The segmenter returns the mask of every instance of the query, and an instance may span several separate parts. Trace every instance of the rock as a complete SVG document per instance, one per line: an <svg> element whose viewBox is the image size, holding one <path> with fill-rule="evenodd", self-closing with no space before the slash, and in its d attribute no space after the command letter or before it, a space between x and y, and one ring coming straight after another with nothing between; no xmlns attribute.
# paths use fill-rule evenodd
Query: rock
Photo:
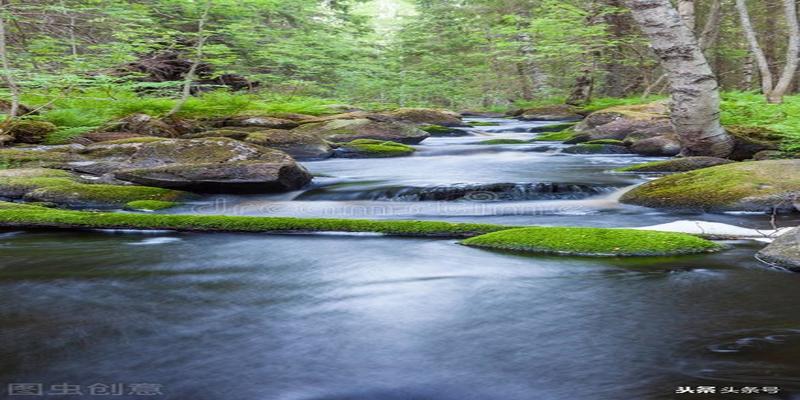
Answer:
<svg viewBox="0 0 800 400"><path fill-rule="evenodd" d="M795 210L795 203L800 195L800 177L797 173L800 168L800 160L771 160L726 164L663 177L644 184L624 194L620 201L624 203L660 208L708 211L745 211L768 212L775 210L787 212Z"/></svg>
<svg viewBox="0 0 800 400"><path fill-rule="evenodd" d="M51 123L42 121L24 120L16 120L11 122L4 133L13 137L16 143L33 144L39 144L43 142L48 135L56 131L57 127Z"/></svg>
<svg viewBox="0 0 800 400"><path fill-rule="evenodd" d="M437 137L453 137L470 136L471 134L465 130L448 127L437 125L429 125L425 126L421 126L420 129L428 133L432 136Z"/></svg>
<svg viewBox="0 0 800 400"><path fill-rule="evenodd" d="M575 125L574 121L569 123L552 124L530 128L526 132L533 133L544 133L561 132L568 129L573 127Z"/></svg>
<svg viewBox="0 0 800 400"><path fill-rule="evenodd" d="M222 137L234 139L239 140L243 140L251 133L246 130L226 129L215 129L196 133L192 133L180 136L183 139L192 139L207 138Z"/></svg>
<svg viewBox="0 0 800 400"><path fill-rule="evenodd" d="M371 139L383 141L392 141L405 144L416 144L429 137L428 133L419 129L413 125L395 122L382 122L364 118L362 119L343 119L303 125L292 131L302 134L313 134L333 142L348 142L358 139Z"/></svg>
<svg viewBox="0 0 800 400"><path fill-rule="evenodd" d="M659 161L634 165L616 170L622 172L646 172L659 173L684 172L721 165L733 163L735 161L721 158L697 156L699 157L691 157L679 158L663 161Z"/></svg>
<svg viewBox="0 0 800 400"><path fill-rule="evenodd" d="M255 127L267 129L293 129L300 125L292 120L260 116L238 116L224 119L221 123L221 127Z"/></svg>
<svg viewBox="0 0 800 400"><path fill-rule="evenodd" d="M80 160L80 157L77 156L61 149L53 149L54 145L49 148L34 148L30 149L14 148L0 149L0 164L8 168L27 168L31 167L52 168L60 168L66 165L70 162Z"/></svg>
<svg viewBox="0 0 800 400"><path fill-rule="evenodd" d="M578 113L579 109L575 107L567 105L554 105L527 109L523 110L518 116L519 119L527 121L577 121L583 119L583 115Z"/></svg>
<svg viewBox="0 0 800 400"><path fill-rule="evenodd" d="M298 189L311 181L311 175L287 155L281 153L284 157L280 157L266 161L240 161L221 164L215 163L173 164L157 167L124 170L115 173L115 177L123 180L150 186L177 189L195 192L212 193L263 193L288 191Z"/></svg>
<svg viewBox="0 0 800 400"><path fill-rule="evenodd" d="M756 161L770 160L790 158L787 154L781 151L775 150L762 150L753 155L752 159Z"/></svg>
<svg viewBox="0 0 800 400"><path fill-rule="evenodd" d="M631 154L630 150L626 147L617 145L599 144L579 144L579 145L568 147L562 150L563 153L572 154Z"/></svg>
<svg viewBox="0 0 800 400"><path fill-rule="evenodd" d="M72 143L88 145L95 143L114 141L144 137L137 133L125 132L90 132L81 135L71 140Z"/></svg>
<svg viewBox="0 0 800 400"><path fill-rule="evenodd" d="M408 123L424 125L435 125L447 127L461 127L468 126L463 123L460 114L449 111L421 108L402 108L383 114L395 120Z"/></svg>
<svg viewBox="0 0 800 400"><path fill-rule="evenodd" d="M780 236L772 243L758 253L758 258L763 261L781 267L786 268L793 271L800 272L800 228L796 228Z"/></svg>
<svg viewBox="0 0 800 400"><path fill-rule="evenodd" d="M0 134L0 147L8 145L14 142L16 140L13 136L5 134Z"/></svg>
<svg viewBox="0 0 800 400"><path fill-rule="evenodd" d="M676 136L672 135L664 135L636 141L629 147L631 151L638 154L648 156L658 156L669 157L678 155L681 151L681 145Z"/></svg>
<svg viewBox="0 0 800 400"><path fill-rule="evenodd" d="M311 181L311 175L284 152L226 138L210 138L212 139L168 140L142 144L130 157L124 168L113 172L114 178L144 185L201 192L226 193L261 193L292 190L298 189Z"/></svg>
<svg viewBox="0 0 800 400"><path fill-rule="evenodd" d="M166 122L145 114L133 114L120 120L107 125L101 128L100 131L109 132L126 132L139 134L141 136L150 136L170 138L175 138L181 135L178 129Z"/></svg>
<svg viewBox="0 0 800 400"><path fill-rule="evenodd" d="M144 200L175 201L188 197L187 193L157 188L127 185L122 186L81 182L77 177L65 171L39 168L0 170L0 196L10 199L51 203L61 206L86 208L87 207L119 207L131 201Z"/></svg>
<svg viewBox="0 0 800 400"><path fill-rule="evenodd" d="M333 149L329 143L318 136L313 134L300 132L293 130L262 130L248 133L244 140L247 142L283 151L287 153L296 159L301 159L305 160L314 159L322 159L330 157L333 153Z"/></svg>
<svg viewBox="0 0 800 400"><path fill-rule="evenodd" d="M725 129L733 136L735 143L733 152L727 157L733 160L740 161L751 159L758 153L763 151L780 149L781 141L784 139L782 135L767 128L760 127L726 126Z"/></svg>
<svg viewBox="0 0 800 400"><path fill-rule="evenodd" d="M412 154L416 151L413 147L395 142L366 139L358 139L347 143L341 144L336 150L335 156L346 158L381 158L407 156Z"/></svg>
<svg viewBox="0 0 800 400"><path fill-rule="evenodd" d="M365 110L358 107L352 105L344 104L330 104L323 107L330 112L335 113L343 113L360 112Z"/></svg>
<svg viewBox="0 0 800 400"><path fill-rule="evenodd" d="M624 140L627 145L633 145L635 142L660 136L676 137L674 130L669 119L668 107L662 102L641 105L612 107L592 113L584 120L574 127L576 135L571 141L575 143L603 139L611 139Z"/></svg>

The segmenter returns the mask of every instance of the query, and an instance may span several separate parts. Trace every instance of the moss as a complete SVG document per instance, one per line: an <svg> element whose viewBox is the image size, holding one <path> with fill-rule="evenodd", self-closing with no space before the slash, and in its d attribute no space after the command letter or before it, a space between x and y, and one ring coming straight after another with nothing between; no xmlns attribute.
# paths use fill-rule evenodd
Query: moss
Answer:
<svg viewBox="0 0 800 400"><path fill-rule="evenodd" d="M45 121L23 120L17 120L11 122L7 129L6 133L14 137L18 143L23 143L36 144L44 141L48 135L54 132L58 129L54 124Z"/></svg>
<svg viewBox="0 0 800 400"><path fill-rule="evenodd" d="M571 139L575 134L573 128L568 128L559 132L554 132L541 135L536 137L531 140L534 141L565 141Z"/></svg>
<svg viewBox="0 0 800 400"><path fill-rule="evenodd" d="M767 199L774 196L772 201L776 204L786 202L780 196L800 193L800 176L797 171L800 166L800 160L771 160L769 161L743 162L717 166L663 177L644 184L623 195L620 201L650 207L673 208L685 208L705 210L718 210L748 208L744 203L751 202L756 198Z"/></svg>
<svg viewBox="0 0 800 400"><path fill-rule="evenodd" d="M615 169L616 172L643 172L647 173L652 172L656 173L661 172L683 172L721 165L735 162L730 160L712 157L687 157L681 158L637 164L626 167Z"/></svg>
<svg viewBox="0 0 800 400"><path fill-rule="evenodd" d="M691 235L676 233L623 229L560 227L532 227L500 231L462 240L463 245L492 249L551 254L590 256L658 256L702 253L720 250L720 246L712 242Z"/></svg>
<svg viewBox="0 0 800 400"><path fill-rule="evenodd" d="M623 141L622 140L610 139L600 139L598 140L594 140L583 143L583 145L602 145L604 144L609 145L613 145L624 146L625 145Z"/></svg>
<svg viewBox="0 0 800 400"><path fill-rule="evenodd" d="M128 185L89 184L78 182L64 171L41 169L28 169L3 171L0 175L0 195L10 198L28 199L72 206L120 206L135 200L149 200L172 201L185 197L186 193L167 189Z"/></svg>
<svg viewBox="0 0 800 400"><path fill-rule="evenodd" d="M528 143L528 141L516 139L492 139L473 143L479 145L501 145L520 144L524 144Z"/></svg>
<svg viewBox="0 0 800 400"><path fill-rule="evenodd" d="M129 202L125 205L125 208L130 210L145 211L154 211L166 209L174 207L180 204L176 202L153 200L137 200Z"/></svg>
<svg viewBox="0 0 800 400"><path fill-rule="evenodd" d="M474 127L480 127L493 126L497 126L500 124L495 122L473 121L475 122L471 122L468 124Z"/></svg>
<svg viewBox="0 0 800 400"><path fill-rule="evenodd" d="M566 122L568 123L551 124L540 126L534 127L529 129L528 132L533 133L558 133L574 127L578 123L572 122Z"/></svg>
<svg viewBox="0 0 800 400"><path fill-rule="evenodd" d="M478 235L509 228L501 225L439 222L433 221L408 221L386 220L375 221L352 219L324 219L310 218L225 216L197 215L138 214L75 211L45 208L23 204L0 202L0 226L11 227L37 227L93 229L130 229L223 232L322 232L330 231L347 232L371 232L402 236L418 236L460 238Z"/></svg>
<svg viewBox="0 0 800 400"><path fill-rule="evenodd" d="M437 125L427 125L419 128L424 131L434 135L439 134L448 134L453 132L454 130L453 128Z"/></svg>
<svg viewBox="0 0 800 400"><path fill-rule="evenodd" d="M413 147L395 142L366 139L358 139L341 145L340 148L344 149L345 151L357 153L360 155L371 157L391 157L406 156L411 154L416 151Z"/></svg>
<svg viewBox="0 0 800 400"><path fill-rule="evenodd" d="M66 162L73 161L75 157L65 152L29 150L9 149L0 149L0 164L7 168L36 167L49 167L62 165Z"/></svg>

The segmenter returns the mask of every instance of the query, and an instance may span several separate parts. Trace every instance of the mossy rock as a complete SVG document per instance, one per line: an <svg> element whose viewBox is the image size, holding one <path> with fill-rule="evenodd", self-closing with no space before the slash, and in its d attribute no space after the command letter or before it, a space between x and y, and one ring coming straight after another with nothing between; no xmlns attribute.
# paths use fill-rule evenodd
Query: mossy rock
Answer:
<svg viewBox="0 0 800 400"><path fill-rule="evenodd" d="M474 121L469 123L470 126L475 127L484 127L495 126L499 126L500 124L496 122L476 121Z"/></svg>
<svg viewBox="0 0 800 400"><path fill-rule="evenodd" d="M519 119L527 121L577 121L583 119L583 115L580 114L580 109L569 105L552 105L526 109L519 115Z"/></svg>
<svg viewBox="0 0 800 400"><path fill-rule="evenodd" d="M39 144L45 141L46 137L58 129L55 125L49 122L29 120L17 120L11 122L4 133L14 137L16 143L33 144Z"/></svg>
<svg viewBox="0 0 800 400"><path fill-rule="evenodd" d="M382 114L399 121L408 123L430 125L435 125L447 127L454 127L465 126L464 122L463 124L461 114L450 111L425 108L401 108L393 111L382 113Z"/></svg>
<svg viewBox="0 0 800 400"><path fill-rule="evenodd" d="M419 128L428 133L432 136L466 136L470 134L463 130L454 128L437 125L426 125Z"/></svg>
<svg viewBox="0 0 800 400"><path fill-rule="evenodd" d="M608 145L625 146L625 142L621 140L611 139L598 139L600 140L595 140L589 141L584 143L584 145L597 145L595 144L604 145Z"/></svg>
<svg viewBox="0 0 800 400"><path fill-rule="evenodd" d="M527 131L533 133L546 133L561 132L571 128L577 124L574 122L570 122L568 123L552 124L536 127L531 128Z"/></svg>
<svg viewBox="0 0 800 400"><path fill-rule="evenodd" d="M407 156L412 154L416 151L413 147L399 143L388 141L384 141L365 139L358 139L348 143L340 144L336 151L336 157L353 158L375 158L398 157Z"/></svg>
<svg viewBox="0 0 800 400"><path fill-rule="evenodd" d="M61 167L70 162L80 160L80 157L70 153L60 151L36 149L24 150L20 148L10 148L6 149L0 149L0 168L33 168L40 167L44 168L53 167Z"/></svg>
<svg viewBox="0 0 800 400"><path fill-rule="evenodd" d="M759 152L773 150L779 150L784 139L783 135L766 127L756 126L726 126L725 129L734 139L735 144L732 153L727 157L733 160L740 161L751 159Z"/></svg>
<svg viewBox="0 0 800 400"><path fill-rule="evenodd" d="M473 143L479 145L507 145L524 144L528 144L529 142L525 140L513 139L491 139Z"/></svg>
<svg viewBox="0 0 800 400"><path fill-rule="evenodd" d="M176 201L187 196L187 193L157 188L140 186L97 184L82 183L66 171L43 169L19 169L0 171L0 197L19 200L53 203L61 206L74 207L117 207L136 200Z"/></svg>
<svg viewBox="0 0 800 400"><path fill-rule="evenodd" d="M733 163L734 161L722 158L698 156L699 157L689 157L639 164L617 169L616 172L658 173L665 173L684 172Z"/></svg>
<svg viewBox="0 0 800 400"><path fill-rule="evenodd" d="M563 149L563 153L570 154L630 154L631 152L627 147L623 146L604 144L580 144Z"/></svg>
<svg viewBox="0 0 800 400"><path fill-rule="evenodd" d="M244 130L228 129L215 129L196 133L192 133L180 136L181 138L186 139L213 138L218 137L222 137L234 139L239 140L244 140L248 136L249 132Z"/></svg>
<svg viewBox="0 0 800 400"><path fill-rule="evenodd" d="M108 124L100 128L100 131L109 132L129 132L138 134L142 136L150 136L170 138L174 138L179 137L183 127L178 125L177 121L167 121L156 118L146 114L137 113Z"/></svg>
<svg viewBox="0 0 800 400"><path fill-rule="evenodd" d="M620 202L650 207L710 211L749 211L768 212L773 210L786 211L795 211L794 203L800 194L800 160L768 160L727 164L681 173L660 178L644 184L623 195Z"/></svg>
<svg viewBox="0 0 800 400"><path fill-rule="evenodd" d="M138 200L129 202L125 205L125 209L135 211L156 211L171 208L179 205L180 203L168 201L150 200Z"/></svg>
<svg viewBox="0 0 800 400"><path fill-rule="evenodd" d="M665 256L704 253L721 250L720 246L710 241L687 234L626 229L585 228L579 227L529 227L495 232L463 240L463 245L490 249L549 254L581 256Z"/></svg>
<svg viewBox="0 0 800 400"><path fill-rule="evenodd" d="M138 144L158 142L159 141L166 140L168 139L158 137L136 136L138 137L133 137L113 140L102 142L100 142L107 145L128 144Z"/></svg>
<svg viewBox="0 0 800 400"><path fill-rule="evenodd" d="M357 118L355 119L338 119L325 122L306 124L292 131L302 134L313 134L332 142L347 142L359 139L369 139L394 142L406 144L417 144L431 135L411 124L387 121L377 121L366 118Z"/></svg>
<svg viewBox="0 0 800 400"><path fill-rule="evenodd" d="M317 135L290 130L267 129L248 133L243 141L283 151L296 159L303 160L323 159L330 157L333 153L333 149L329 143Z"/></svg>
<svg viewBox="0 0 800 400"><path fill-rule="evenodd" d="M558 132L553 132L540 135L532 139L532 141L554 141L563 142L572 139L575 134L574 130L572 128L568 128Z"/></svg>

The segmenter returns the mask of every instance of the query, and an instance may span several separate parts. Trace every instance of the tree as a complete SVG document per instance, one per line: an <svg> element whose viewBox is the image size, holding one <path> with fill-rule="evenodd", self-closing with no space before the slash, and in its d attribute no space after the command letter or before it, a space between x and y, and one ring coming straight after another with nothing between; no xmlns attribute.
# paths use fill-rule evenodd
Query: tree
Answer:
<svg viewBox="0 0 800 400"><path fill-rule="evenodd" d="M794 0L783 0L784 13L788 28L788 41L785 64L780 77L776 84L767 58L758 41L756 33L751 21L745 0L736 0L736 6L744 33L761 75L761 88L769 103L782 103L784 96L791 85L800 62L800 27L798 21L796 4Z"/></svg>
<svg viewBox="0 0 800 400"><path fill-rule="evenodd" d="M681 143L683 155L690 156L699 155L725 157L732 151L733 141L720 124L720 98L717 81L693 33L682 20L680 15L668 0L628 0L627 4L641 29L650 40L652 50L659 59L662 67L667 73L672 94L671 119Z"/></svg>
<svg viewBox="0 0 800 400"><path fill-rule="evenodd" d="M7 3L3 1L0 4L0 63L3 69L3 78L9 88L11 96L11 103L8 115L7 122L16 117L20 107L20 91L11 68L7 46L6 33L6 19L9 12Z"/></svg>
<svg viewBox="0 0 800 400"><path fill-rule="evenodd" d="M198 19L197 26L197 33L194 58L190 67L184 78L181 96L170 111L165 115L168 117L175 115L181 110L191 95L191 88L193 83L196 78L196 73L199 65L203 62L204 54L204 48L207 37L207 33L205 28L212 5L212 0L207 0Z"/></svg>

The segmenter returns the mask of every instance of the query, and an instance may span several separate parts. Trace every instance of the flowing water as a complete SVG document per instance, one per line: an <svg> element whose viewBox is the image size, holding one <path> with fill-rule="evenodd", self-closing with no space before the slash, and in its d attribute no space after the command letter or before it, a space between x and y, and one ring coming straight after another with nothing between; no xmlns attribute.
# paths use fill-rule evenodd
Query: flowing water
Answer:
<svg viewBox="0 0 800 400"><path fill-rule="evenodd" d="M81 385L85 394L94 383L155 383L168 399L403 400L720 399L800 399L800 275L769 269L752 258L760 243L728 242L729 250L713 255L666 258L609 259L527 256L460 247L454 240L390 238L373 235L286 235L103 231L76 232L10 231L0 234L0 397L7 383L29 383ZM502 125L470 129L471 136L427 139L413 157L390 159L335 159L304 163L318 177L308 189L282 195L210 196L171 212L316 217L407 218L531 225L644 226L690 218L762 228L770 227L770 216L747 214L679 214L619 204L616 199L622 191L651 177L610 173L610 169L651 159L636 156L562 155L556 143L487 146L475 143L490 138L528 139L536 135L525 131L542 123L494 120ZM779 394L676 394L676 389L684 387L780 388ZM143 398L127 392L121 396L86 396L92 398ZM798 224L796 217L781 217L779 224ZM77 398L52 394L46 398Z"/></svg>

